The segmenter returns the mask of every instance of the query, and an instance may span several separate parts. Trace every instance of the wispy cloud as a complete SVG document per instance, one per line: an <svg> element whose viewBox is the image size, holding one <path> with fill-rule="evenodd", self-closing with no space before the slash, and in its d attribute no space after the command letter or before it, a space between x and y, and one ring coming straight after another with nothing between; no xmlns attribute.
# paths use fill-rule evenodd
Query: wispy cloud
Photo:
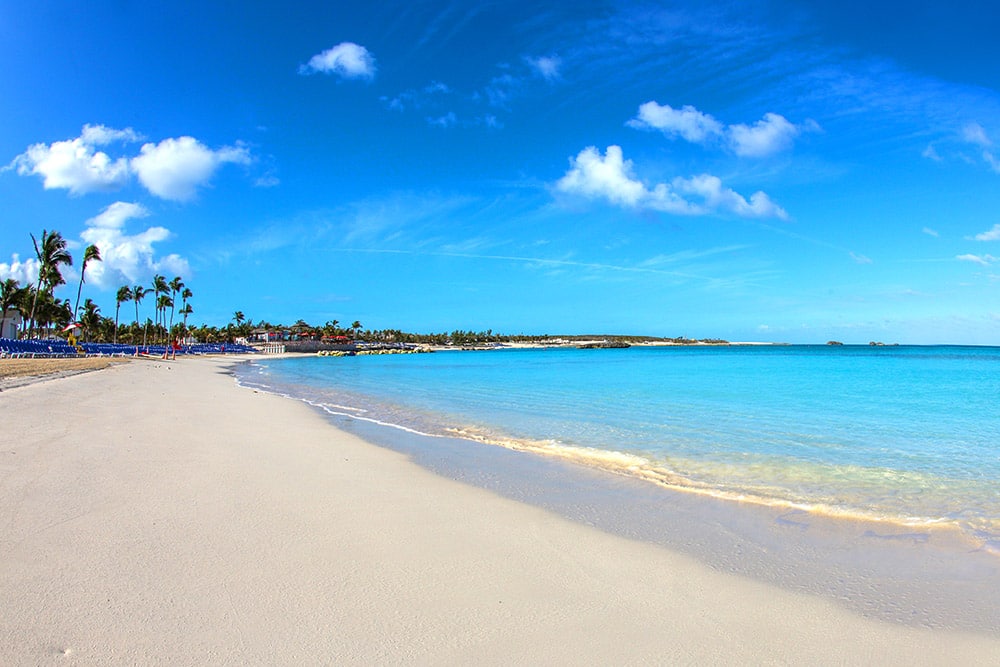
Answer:
<svg viewBox="0 0 1000 667"><path fill-rule="evenodd" d="M961 135L964 142L986 148L992 147L992 142L987 135L985 129L979 123L973 122L963 127Z"/></svg>
<svg viewBox="0 0 1000 667"><path fill-rule="evenodd" d="M421 112L429 125L441 127L474 127L501 128L504 124L498 114L511 113L516 100L539 86L538 78L550 84L560 79L562 62L557 56L540 57L524 57L520 62L497 64L495 73L479 86L473 89L458 89L444 82L435 80L424 86L405 90L393 95L384 95L379 98L387 109L400 112Z"/></svg>
<svg viewBox="0 0 1000 667"><path fill-rule="evenodd" d="M450 112L438 117L428 117L427 121L429 125L444 128L453 127L458 121L457 117L454 112Z"/></svg>
<svg viewBox="0 0 1000 667"><path fill-rule="evenodd" d="M962 126L960 130L949 138L943 139L938 142L946 156L942 156L934 144L929 144L922 154L926 158L942 163L947 155L949 160L964 162L970 164L983 163L987 168L996 173L1000 173L1000 161L994 151L994 143L984 127L977 122L970 122ZM970 156L968 152L970 148L978 153L977 157Z"/></svg>
<svg viewBox="0 0 1000 667"><path fill-rule="evenodd" d="M562 65L561 59L557 56L525 57L525 61L532 67L537 74L547 81L557 81L560 77L560 69Z"/></svg>
<svg viewBox="0 0 1000 667"><path fill-rule="evenodd" d="M743 217L772 217L787 219L787 213L763 192L759 191L751 195L748 200L733 190L724 186L718 177L708 174L695 175L689 178L677 177L669 183L659 183L649 188L635 176L632 161L624 159L622 149L617 145L608 146L603 158L596 147L587 147L571 160L570 170L554 185L557 191L590 199L602 199L621 207L651 210L680 215L703 215L719 212L731 213Z"/></svg>
<svg viewBox="0 0 1000 667"><path fill-rule="evenodd" d="M962 132L962 140L966 143L981 149L981 157L984 163L994 172L1000 173L1000 160L997 159L992 150L993 142L983 127L979 123L973 122L963 127Z"/></svg>
<svg viewBox="0 0 1000 667"><path fill-rule="evenodd" d="M974 263L983 266L988 266L999 259L989 254L984 255L966 254L956 256L956 260Z"/></svg>
<svg viewBox="0 0 1000 667"><path fill-rule="evenodd" d="M494 261L521 264L536 268L572 268L630 274L659 275L678 279L705 282L716 286L730 283L729 280L703 276L683 271L663 269L641 264L635 265L628 265L583 261L567 259L512 255L446 251L447 250L417 250L370 248L337 248L334 252L370 254L403 255L437 257L445 257L483 261Z"/></svg>

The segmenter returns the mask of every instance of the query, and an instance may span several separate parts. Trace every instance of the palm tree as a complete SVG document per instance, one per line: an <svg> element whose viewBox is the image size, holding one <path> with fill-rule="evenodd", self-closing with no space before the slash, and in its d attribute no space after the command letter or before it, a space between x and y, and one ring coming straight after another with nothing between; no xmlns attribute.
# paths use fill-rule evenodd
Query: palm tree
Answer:
<svg viewBox="0 0 1000 667"><path fill-rule="evenodd" d="M163 317L162 318L165 323L165 319L166 321L165 312L167 308L173 308L173 301L168 294L161 294L157 299L157 308L158 312L162 313Z"/></svg>
<svg viewBox="0 0 1000 667"><path fill-rule="evenodd" d="M187 328L187 322L188 316L194 312L193 307L189 304L185 304L179 312L179 313L183 315L183 326L186 332Z"/></svg>
<svg viewBox="0 0 1000 667"><path fill-rule="evenodd" d="M182 305L180 312L183 317L183 323L185 334L186 336L187 328L187 318L193 311L188 302L189 299L193 296L193 292L185 286L181 291Z"/></svg>
<svg viewBox="0 0 1000 667"><path fill-rule="evenodd" d="M184 289L184 284L179 276L177 276L172 280L170 281L169 285L171 297L171 302L170 306L171 310L170 319L170 323L168 329L168 334L172 330L173 324L174 310L177 294Z"/></svg>
<svg viewBox="0 0 1000 667"><path fill-rule="evenodd" d="M2 321L9 309L18 305L24 297L25 291L15 279L9 278L0 283L0 321ZM0 332L0 336L3 336L2 332Z"/></svg>
<svg viewBox="0 0 1000 667"><path fill-rule="evenodd" d="M146 294L148 292L141 285L137 285L132 288L132 299L135 304L135 310L136 316L135 323L137 329L139 326L139 304ZM146 332L144 328L143 342L143 346L146 346Z"/></svg>
<svg viewBox="0 0 1000 667"><path fill-rule="evenodd" d="M170 291L164 276L157 274L153 276L152 291L154 294L154 332L158 332L158 327L160 323L160 317L162 305L160 297Z"/></svg>
<svg viewBox="0 0 1000 667"><path fill-rule="evenodd" d="M356 320L352 323L351 328L353 332L352 337L356 339L359 331L361 330L362 326L360 322Z"/></svg>
<svg viewBox="0 0 1000 667"><path fill-rule="evenodd" d="M133 295L132 290L127 286L121 286L116 293L116 307L115 324L113 342L117 344L118 323L120 307L122 303L133 300Z"/></svg>
<svg viewBox="0 0 1000 667"><path fill-rule="evenodd" d="M40 294L36 294L33 305L36 311L36 319L40 329L45 329L54 323L59 327L64 327L73 321L72 305L68 298L61 301L54 299L50 292L44 291Z"/></svg>
<svg viewBox="0 0 1000 667"><path fill-rule="evenodd" d="M99 307L94 303L92 299L88 298L84 304L84 312L80 318L80 323L84 332L84 339L89 341L91 333L96 332L100 324L101 319Z"/></svg>
<svg viewBox="0 0 1000 667"><path fill-rule="evenodd" d="M65 283L60 271L60 265L72 265L72 257L68 251L66 242L59 232L54 230L50 232L43 230L40 242L31 235L39 267L38 279L29 320L28 336L30 337L33 332L39 295L44 292L51 293L55 287Z"/></svg>
<svg viewBox="0 0 1000 667"><path fill-rule="evenodd" d="M83 261L81 268L81 272L74 312L75 316L79 311L79 303L83 285L85 281L85 273L88 263L92 261L102 261L102 259L99 248L92 244L87 246L84 252Z"/></svg>

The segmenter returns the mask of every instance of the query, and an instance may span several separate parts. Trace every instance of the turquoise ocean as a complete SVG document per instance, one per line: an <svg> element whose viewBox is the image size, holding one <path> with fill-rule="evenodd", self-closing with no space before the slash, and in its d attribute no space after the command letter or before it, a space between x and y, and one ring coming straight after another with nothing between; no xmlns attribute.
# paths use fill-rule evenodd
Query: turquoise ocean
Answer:
<svg viewBox="0 0 1000 667"><path fill-rule="evenodd" d="M309 402L336 416L381 424L422 434L484 443L566 459L685 492L849 519L871 519L904 526L953 528L980 547L996 551L1000 537L1000 348L935 346L694 346L615 349L512 349L408 355L271 358L247 365L238 372L239 382Z"/></svg>

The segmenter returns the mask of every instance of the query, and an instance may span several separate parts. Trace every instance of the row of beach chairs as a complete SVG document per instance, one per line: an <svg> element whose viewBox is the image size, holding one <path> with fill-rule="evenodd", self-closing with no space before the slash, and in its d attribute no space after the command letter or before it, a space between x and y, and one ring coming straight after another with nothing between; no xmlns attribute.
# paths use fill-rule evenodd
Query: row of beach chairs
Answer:
<svg viewBox="0 0 1000 667"><path fill-rule="evenodd" d="M131 356L139 354L155 356L161 356L171 351L170 346L158 345L137 346L135 345L85 342L79 345L79 350L61 339L23 340L0 338L0 358L46 358L75 357L82 353L89 356ZM202 343L193 345L179 347L176 351L177 355L190 354L196 355L205 354L249 354L258 352L253 347L229 343Z"/></svg>
<svg viewBox="0 0 1000 667"><path fill-rule="evenodd" d="M78 356L77 351L64 340L60 339L42 339L20 340L0 338L0 357L21 358L50 357L54 358L63 357L73 357Z"/></svg>

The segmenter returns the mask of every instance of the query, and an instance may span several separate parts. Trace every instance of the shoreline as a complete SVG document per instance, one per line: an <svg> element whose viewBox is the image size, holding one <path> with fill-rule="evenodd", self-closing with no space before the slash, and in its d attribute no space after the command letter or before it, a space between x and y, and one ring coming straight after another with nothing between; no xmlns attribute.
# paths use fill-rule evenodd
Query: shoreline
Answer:
<svg viewBox="0 0 1000 667"><path fill-rule="evenodd" d="M736 573L783 589L804 592L832 600L860 614L904 625L971 630L994 634L1000 632L1000 612L985 590L1000 586L1000 567L995 540L974 537L955 524L913 523L857 514L832 513L784 502L762 502L755 498L714 493L670 484L616 468L558 454L543 448L513 446L460 434L429 434L286 394L267 385L254 384L252 375L241 376L233 365L233 373L243 388L263 391L307 405L340 430L358 435L365 441L401 453L437 474L554 512L574 522L683 553L718 570ZM901 568L908 576L895 580Z"/></svg>
<svg viewBox="0 0 1000 667"><path fill-rule="evenodd" d="M448 438L559 460L654 485L667 492L687 494L734 505L753 505L774 513L801 513L821 521L852 523L878 534L919 534L923 540L954 543L956 549L972 552L987 552L1000 558L999 518L993 513L981 515L920 512L902 503L867 504L862 501L849 503L829 492L825 495L780 493L783 489L762 484L740 485L726 478L713 480L685 474L684 469L692 469L681 456L672 456L669 463L641 450L618 449L602 442L564 443L550 432L531 436L513 435L494 424L480 427L475 419L408 418L407 409L392 405L389 409L363 392L352 397L350 386L344 385L340 396L325 393L321 385L282 384L281 374L260 380L255 372L236 373L241 384L316 406L325 414L370 422L376 426L437 439ZM281 357L249 359L245 368L266 367L271 360L281 363ZM315 355L285 354L284 359L304 359ZM405 407L406 399L397 398L396 402ZM368 386L368 394L378 395ZM891 492L877 490L889 497ZM519 350L507 349L513 355Z"/></svg>
<svg viewBox="0 0 1000 667"><path fill-rule="evenodd" d="M238 360L198 358L168 363L121 364L99 372L32 384L0 393L0 405L16 438L0 445L0 520L6 528L0 536L0 660L13 665L65 660L80 664L247 662L277 664L588 662L752 662L930 664L946 662L988 663L1000 650L1000 639L982 633L913 627L864 617L817 595L795 592L725 571L670 548L608 533L543 508L424 469L417 457L371 444L299 402L237 386L228 369ZM549 496L573 496L555 482L561 473L529 461Z"/></svg>

